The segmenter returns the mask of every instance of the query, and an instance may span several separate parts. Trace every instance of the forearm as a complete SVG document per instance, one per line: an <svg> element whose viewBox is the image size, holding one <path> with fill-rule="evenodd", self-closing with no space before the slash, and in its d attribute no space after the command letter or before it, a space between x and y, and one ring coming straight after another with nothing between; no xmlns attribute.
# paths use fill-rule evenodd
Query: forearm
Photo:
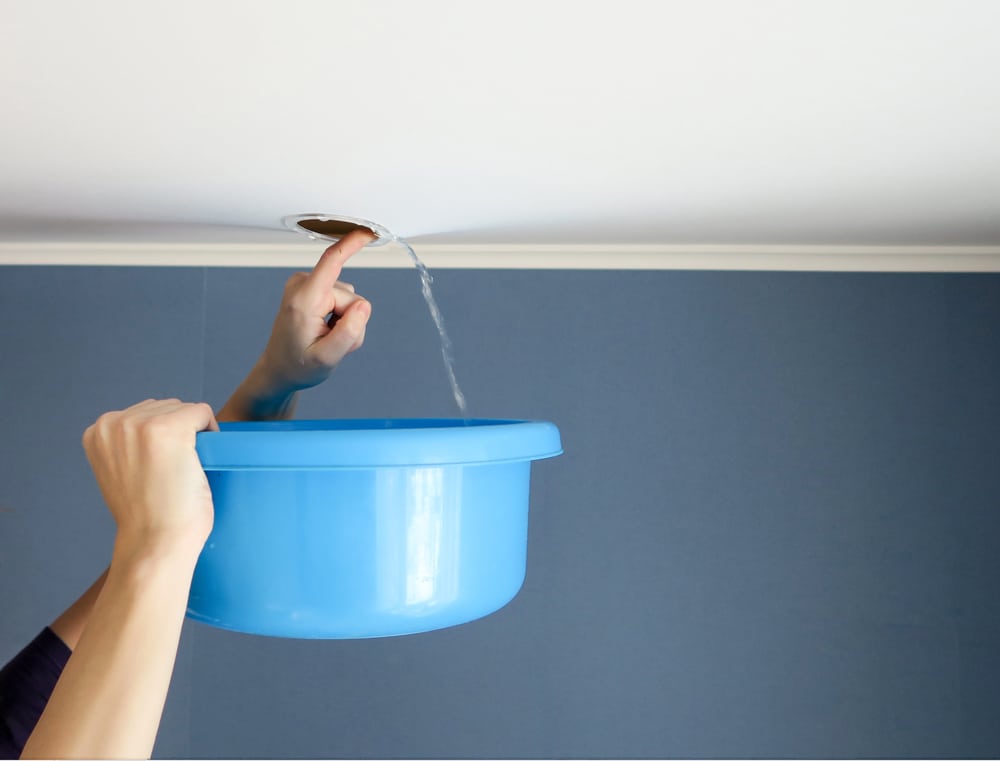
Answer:
<svg viewBox="0 0 1000 761"><path fill-rule="evenodd" d="M280 384L268 379L269 374L258 365L239 386L216 416L218 422L260 421L289 419L293 416L298 396L295 391L289 391Z"/></svg>
<svg viewBox="0 0 1000 761"><path fill-rule="evenodd" d="M104 585L94 605L88 623L21 757L25 758L148 758L151 754L172 673L197 552L192 548L156 548L137 551L116 541L115 554Z"/></svg>
<svg viewBox="0 0 1000 761"><path fill-rule="evenodd" d="M71 650L75 649L86 626L95 603L107 578L108 570L106 569L98 579L64 612L49 626L52 630Z"/></svg>

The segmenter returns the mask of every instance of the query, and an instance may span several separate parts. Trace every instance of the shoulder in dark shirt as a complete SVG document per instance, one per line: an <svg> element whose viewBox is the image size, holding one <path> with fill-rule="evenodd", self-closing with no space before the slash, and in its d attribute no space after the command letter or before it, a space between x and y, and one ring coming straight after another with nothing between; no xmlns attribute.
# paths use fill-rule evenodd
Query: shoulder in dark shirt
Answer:
<svg viewBox="0 0 1000 761"><path fill-rule="evenodd" d="M19 758L25 744L38 721L71 654L71 649L47 626L38 636L14 657L0 672L0 758Z"/></svg>

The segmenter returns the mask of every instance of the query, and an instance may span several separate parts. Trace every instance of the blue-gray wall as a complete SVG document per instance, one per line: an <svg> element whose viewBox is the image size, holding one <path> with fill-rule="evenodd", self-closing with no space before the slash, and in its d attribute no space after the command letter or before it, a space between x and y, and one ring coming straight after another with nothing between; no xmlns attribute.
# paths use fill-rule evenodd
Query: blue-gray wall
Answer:
<svg viewBox="0 0 1000 761"><path fill-rule="evenodd" d="M158 756L233 757L998 757L1000 750L1000 279L996 275L440 271L434 285L456 347L458 374L475 416L546 418L561 426L566 454L534 465L527 581L517 599L493 616L450 630L378 641L294 641L238 635L187 622L157 749ZM0 659L6 659L64 608L104 568L114 533L78 442L81 433L99 414L153 396L222 403L262 349L287 273L276 269L0 268ZM300 417L454 415L434 330L413 272L353 269L347 275L376 306L365 348L342 365L328 385L304 394Z"/></svg>

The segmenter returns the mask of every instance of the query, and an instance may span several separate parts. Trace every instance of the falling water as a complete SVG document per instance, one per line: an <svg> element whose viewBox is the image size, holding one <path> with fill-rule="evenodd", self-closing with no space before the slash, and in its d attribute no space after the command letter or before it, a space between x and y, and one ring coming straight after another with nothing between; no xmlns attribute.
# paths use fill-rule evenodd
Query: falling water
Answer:
<svg viewBox="0 0 1000 761"><path fill-rule="evenodd" d="M465 398L458 384L454 368L454 361L452 343L446 332L443 318L432 291L431 284L433 279L426 266L419 258L410 244L403 239L398 237L394 239L406 248L420 276L423 295L440 336L442 355L450 384L456 404L463 418L468 418L467 405Z"/></svg>

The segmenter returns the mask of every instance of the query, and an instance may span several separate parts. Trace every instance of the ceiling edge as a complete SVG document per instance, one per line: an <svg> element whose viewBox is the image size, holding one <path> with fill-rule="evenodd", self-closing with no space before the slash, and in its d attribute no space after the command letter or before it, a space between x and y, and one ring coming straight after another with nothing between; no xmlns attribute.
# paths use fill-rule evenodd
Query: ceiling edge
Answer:
<svg viewBox="0 0 1000 761"><path fill-rule="evenodd" d="M932 272L1000 272L1000 246L710 245L591 244L577 245L530 244L463 245L459 244L415 244L417 253L430 269L742 270ZM72 266L143 266L312 268L323 249L314 243L262 244L204 243L104 243L90 242L0 242L0 266L23 265ZM402 247L394 243L378 249L370 249L355 256L347 266L351 268L411 268L411 262Z"/></svg>

